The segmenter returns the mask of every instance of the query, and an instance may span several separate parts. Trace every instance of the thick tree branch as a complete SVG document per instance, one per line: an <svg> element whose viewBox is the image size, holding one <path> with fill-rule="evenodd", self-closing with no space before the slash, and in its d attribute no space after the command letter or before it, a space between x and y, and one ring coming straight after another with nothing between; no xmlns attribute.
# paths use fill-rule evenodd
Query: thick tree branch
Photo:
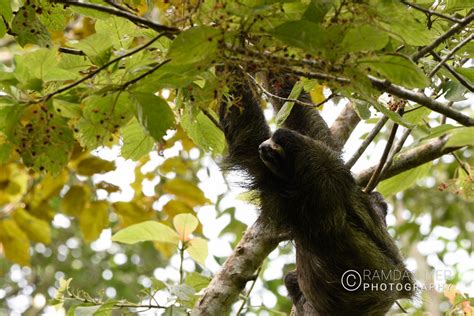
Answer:
<svg viewBox="0 0 474 316"><path fill-rule="evenodd" d="M459 147L444 147L449 137L444 136L429 141L419 146L401 153L395 158L390 168L381 176L380 180L387 179L428 162L459 149ZM357 174L355 179L360 186L366 185L377 166L372 166Z"/></svg>
<svg viewBox="0 0 474 316"><path fill-rule="evenodd" d="M459 112L438 101L434 100L419 92L415 92L400 86L395 85L386 80L379 79L371 76L369 78L374 86L379 90L387 92L396 96L400 98L412 101L424 106L436 112L443 114L452 119L463 125L468 126L474 126L474 119Z"/></svg>
<svg viewBox="0 0 474 316"><path fill-rule="evenodd" d="M56 3L61 3L67 5L81 7L103 12L108 13L112 15L124 18L138 25L143 25L158 32L167 32L166 37L172 37L171 34L180 32L180 30L176 28L158 24L152 21L145 19L123 10L119 10L115 8L100 5L92 3L74 1L72 0L51 0L51 2Z"/></svg>
<svg viewBox="0 0 474 316"><path fill-rule="evenodd" d="M341 112L334 122L330 128L332 134L336 142L336 145L340 148L342 148L347 140L348 140L352 132L358 124L360 122L360 118L354 109L350 102Z"/></svg>
<svg viewBox="0 0 474 316"><path fill-rule="evenodd" d="M245 233L241 240L231 255L227 259L219 271L213 278L203 295L194 308L192 312L192 316L203 315L201 316L214 315L227 315L229 312L233 303L237 300L239 295L245 287L246 283L254 278L256 271L270 252L276 248L279 242L283 240L281 236L275 233L273 228L258 219Z"/></svg>
<svg viewBox="0 0 474 316"><path fill-rule="evenodd" d="M461 22L457 23L451 27L448 31L439 37L429 45L424 47L411 57L412 60L416 62L417 61L424 56L430 52L443 42L443 41L462 30L465 26L474 20L474 12L472 11L464 18L463 18Z"/></svg>

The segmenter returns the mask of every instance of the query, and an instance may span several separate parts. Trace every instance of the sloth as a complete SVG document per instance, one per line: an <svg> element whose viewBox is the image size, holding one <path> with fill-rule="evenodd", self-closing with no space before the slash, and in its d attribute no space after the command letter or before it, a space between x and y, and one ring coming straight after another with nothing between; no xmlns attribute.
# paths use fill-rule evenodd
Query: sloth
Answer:
<svg viewBox="0 0 474 316"><path fill-rule="evenodd" d="M236 75L235 82L222 102L219 111L220 122L228 145L228 153L223 162L223 169L241 171L245 175L247 186L258 195L263 220L271 222L278 230L290 234L296 248L296 270L289 272L284 281L293 304L292 315L384 315L399 298L410 298L414 293L414 279L406 268L396 245L386 228L385 218L387 206L379 193L368 194L363 192L341 158L341 152L337 147L328 127L316 108L298 104L294 105L283 126L272 134L260 107L257 94L253 90L251 84L242 79L244 74ZM291 80L274 78L272 85L278 96L287 97L291 88ZM354 274L349 283L356 288L344 286L344 275L348 271ZM309 97L303 94L302 98L309 103ZM277 111L282 105L275 101Z"/></svg>

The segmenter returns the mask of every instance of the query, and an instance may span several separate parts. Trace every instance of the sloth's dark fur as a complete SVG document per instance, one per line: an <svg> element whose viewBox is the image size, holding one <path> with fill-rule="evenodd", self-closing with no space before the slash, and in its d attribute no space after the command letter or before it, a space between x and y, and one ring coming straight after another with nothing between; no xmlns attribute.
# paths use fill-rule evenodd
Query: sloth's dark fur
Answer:
<svg viewBox="0 0 474 316"><path fill-rule="evenodd" d="M271 134L258 102L249 84L241 83L234 86L227 101L222 102L220 109L220 120L228 145L229 152L224 164L225 169L244 171L249 179L249 188L258 191L263 219L273 222L279 229L289 231L296 246L296 270L289 273L285 278L285 283L294 304L293 313L297 315L382 315L387 312L397 299L412 297L413 280L406 268L395 243L387 231L385 223L386 205L380 195L363 193L356 183L351 173L340 158L340 153L325 122L314 108L295 104L283 127ZM389 275L382 280L363 280L373 284L384 282L407 286L408 290L366 290L346 291L341 284L341 277L346 270L356 270L362 275L364 270ZM283 85L277 94L287 97L290 87ZM388 273L396 271L397 275Z"/></svg>

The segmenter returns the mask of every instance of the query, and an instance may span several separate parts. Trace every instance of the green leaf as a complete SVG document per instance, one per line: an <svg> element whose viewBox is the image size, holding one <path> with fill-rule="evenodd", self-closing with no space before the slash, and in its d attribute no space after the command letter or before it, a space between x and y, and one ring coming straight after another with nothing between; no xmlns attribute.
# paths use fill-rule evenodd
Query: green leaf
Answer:
<svg viewBox="0 0 474 316"><path fill-rule="evenodd" d="M25 83L33 79L40 79L45 82L52 81L58 81L71 80L77 78L77 74L71 72L58 67L58 57L54 50L44 48L22 55L15 56L15 60L16 68L15 75L18 80Z"/></svg>
<svg viewBox="0 0 474 316"><path fill-rule="evenodd" d="M474 6L474 0L448 0L445 9L446 12L453 12L465 9L472 9Z"/></svg>
<svg viewBox="0 0 474 316"><path fill-rule="evenodd" d="M197 114L193 114L190 109L186 109L181 118L181 125L187 134L193 141L197 145L206 151L211 151L215 155L222 153L225 147L225 140L223 132L200 110ZM207 109L208 113L212 113L211 109Z"/></svg>
<svg viewBox="0 0 474 316"><path fill-rule="evenodd" d="M292 21L284 23L275 28L271 33L280 40L292 46L302 48L314 53L320 52L326 43L326 39L324 35L324 31L320 25L306 20L302 20L298 21Z"/></svg>
<svg viewBox="0 0 474 316"><path fill-rule="evenodd" d="M27 111L24 112L21 120L21 124L17 124L15 134L12 141L17 147L25 165L39 172L48 171L54 174L58 173L62 170L69 160L69 156L73 148L74 142L72 132L64 119L56 115L51 103L49 102L45 105L36 104L29 106Z"/></svg>
<svg viewBox="0 0 474 316"><path fill-rule="evenodd" d="M146 134L143 128L135 118L126 126L122 130L123 145L121 149L121 156L126 159L138 160L142 157L147 154L153 149L154 143L154 139Z"/></svg>
<svg viewBox="0 0 474 316"><path fill-rule="evenodd" d="M174 294L181 301L192 301L194 297L195 291L191 286L185 284L182 284L178 285L174 285L170 286L170 289L173 295Z"/></svg>
<svg viewBox="0 0 474 316"><path fill-rule="evenodd" d="M397 193L405 190L409 188L415 184L417 180L424 177L429 173L432 163L433 162L429 162L422 165L399 174L393 177L383 181L379 183L377 187L377 191L381 193L385 198L387 198Z"/></svg>
<svg viewBox="0 0 474 316"><path fill-rule="evenodd" d="M189 241L188 246L186 249L187 253L188 252L192 259L201 264L201 265L205 265L205 261L208 255L208 242L204 239L199 237L195 237Z"/></svg>
<svg viewBox="0 0 474 316"><path fill-rule="evenodd" d="M137 28L135 24L125 19L114 16L109 17L109 18L101 20L97 20L94 27L97 33L100 34L105 35L109 37L114 47L118 49L124 49L128 48L134 39L133 34L135 29Z"/></svg>
<svg viewBox="0 0 474 316"><path fill-rule="evenodd" d="M78 122L75 127L78 131L79 135L79 140L82 146L91 149L103 144L109 140L112 134L116 133L119 128L129 122L133 114L133 105L127 92L120 93L109 93L104 96L100 95L91 95L82 101L84 105L82 110L83 116Z"/></svg>
<svg viewBox="0 0 474 316"><path fill-rule="evenodd" d="M3 17L7 23L9 23L13 17L13 15L10 2L9 0L0 0L0 17ZM3 24L3 20L2 22L1 24Z"/></svg>
<svg viewBox="0 0 474 316"><path fill-rule="evenodd" d="M363 59L359 60L359 67L361 67L370 73L377 76L382 75L393 83L409 88L423 88L429 85L430 81L425 75L422 70L417 67L411 60L404 56L398 55L382 55L384 56L379 56L368 59Z"/></svg>
<svg viewBox="0 0 474 316"><path fill-rule="evenodd" d="M127 244L133 244L138 242L147 241L154 241L170 243L178 246L179 236L174 230L167 226L163 224L159 223L155 221L147 221L129 226L119 231L112 236L112 241L119 242Z"/></svg>
<svg viewBox="0 0 474 316"><path fill-rule="evenodd" d="M294 105L294 102L290 102L286 101L276 115L276 122L278 127L282 126L290 114L292 109ZM298 98L302 91L304 86L304 81L298 81L293 87L288 98L291 99L298 99Z"/></svg>
<svg viewBox="0 0 474 316"><path fill-rule="evenodd" d="M186 284L190 286L197 292L207 287L211 280L212 279L196 272L190 272L186 274L185 283Z"/></svg>
<svg viewBox="0 0 474 316"><path fill-rule="evenodd" d="M474 146L474 127L460 127L462 128L457 128L452 130L448 133L450 136L447 142L444 147L455 147L470 146Z"/></svg>
<svg viewBox="0 0 474 316"><path fill-rule="evenodd" d="M174 114L165 100L151 93L139 92L135 92L131 95L137 102L136 106L138 119L141 124L156 141L162 141L162 137L165 135L167 130L172 128L175 123L174 118Z"/></svg>
<svg viewBox="0 0 474 316"><path fill-rule="evenodd" d="M333 4L334 0L311 0L311 1L303 15L303 19L306 20L316 23L318 23L322 22L325 16Z"/></svg>
<svg viewBox="0 0 474 316"><path fill-rule="evenodd" d="M438 31L434 27L430 29L426 27L426 18L422 13L415 10L409 10L401 3L397 1L377 1L374 7L375 7L380 18L377 22L380 26L380 28L385 30L389 36L406 45L415 46L421 46L428 45L434 41L436 37L440 35ZM390 15L386 14L390 11Z"/></svg>
<svg viewBox="0 0 474 316"><path fill-rule="evenodd" d="M464 68L466 67L460 67L456 68L456 71L464 77L469 81L472 83L474 83L474 67Z"/></svg>
<svg viewBox="0 0 474 316"><path fill-rule="evenodd" d="M428 117L428 116L432 111L428 108L422 106L405 113L403 117L404 120L410 123L415 124L424 124L423 119Z"/></svg>
<svg viewBox="0 0 474 316"><path fill-rule="evenodd" d="M20 7L15 16L11 24L11 28L12 32L16 35L16 40L21 46L25 46L27 44L36 44L43 47L50 47L51 43L50 36L48 31L38 18L35 11L36 5L32 2L26 2L24 6Z"/></svg>
<svg viewBox="0 0 474 316"><path fill-rule="evenodd" d="M105 304L100 305L99 309L98 309L91 315L96 316L108 316L112 315L112 311L116 308L114 306L119 302L116 300L110 300L104 303Z"/></svg>
<svg viewBox="0 0 474 316"><path fill-rule="evenodd" d="M69 19L72 15L68 9L58 5L48 0L39 0L37 3L37 8L36 10L37 16L43 25L50 31L62 32L66 26ZM42 9L40 11L38 7ZM34 0L30 0L34 2L35 4Z"/></svg>
<svg viewBox="0 0 474 316"><path fill-rule="evenodd" d="M168 53L168 58L171 58L173 64L190 64L208 62L214 57L217 51L217 40L221 37L218 29L206 26L198 26L189 29L181 33L177 37L173 42Z"/></svg>
<svg viewBox="0 0 474 316"><path fill-rule="evenodd" d="M173 222L175 228L178 234L181 241L187 241L188 239L190 234L194 232L197 227L199 223L197 218L193 215L189 213L182 213L184 214L179 214L174 217Z"/></svg>
<svg viewBox="0 0 474 316"><path fill-rule="evenodd" d="M111 49L113 45L111 37L104 34L98 34L96 33L86 38L81 40L77 43L72 44L73 47L80 50L86 54L95 65L102 65L109 61L111 53Z"/></svg>
<svg viewBox="0 0 474 316"><path fill-rule="evenodd" d="M366 24L366 25L359 26L349 29L344 38L342 42L342 47L345 52L372 51L381 49L386 46L389 40L389 37L387 33L371 25Z"/></svg>

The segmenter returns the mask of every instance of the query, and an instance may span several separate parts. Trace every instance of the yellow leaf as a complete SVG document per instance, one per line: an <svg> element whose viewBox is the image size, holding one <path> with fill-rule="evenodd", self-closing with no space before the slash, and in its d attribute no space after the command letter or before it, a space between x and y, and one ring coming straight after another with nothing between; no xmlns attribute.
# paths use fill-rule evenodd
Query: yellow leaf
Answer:
<svg viewBox="0 0 474 316"><path fill-rule="evenodd" d="M80 221L80 228L86 242L90 242L96 240L100 235L103 229L107 227L108 223L108 217L109 213L108 210L109 204L104 201L94 201L82 212L79 219Z"/></svg>
<svg viewBox="0 0 474 316"><path fill-rule="evenodd" d="M205 261L208 255L208 243L205 239L197 237L189 241L188 248L187 246L186 250L193 259L197 262L203 265L205 264Z"/></svg>
<svg viewBox="0 0 474 316"><path fill-rule="evenodd" d="M317 104L318 104L324 101L325 99L325 97L323 93L324 87L323 85L317 84L310 90L310 94L312 102L312 103Z"/></svg>
<svg viewBox="0 0 474 316"><path fill-rule="evenodd" d="M119 202L113 203L113 207L115 211L119 216L121 223L121 227L126 227L130 225L146 221L152 219L154 215L154 211L150 208L151 209L146 209L140 206L136 203L132 201L133 202Z"/></svg>
<svg viewBox="0 0 474 316"><path fill-rule="evenodd" d="M27 172L15 164L9 164L5 165L0 165L0 205L8 203L16 202L20 200L27 190L28 178Z"/></svg>
<svg viewBox="0 0 474 316"><path fill-rule="evenodd" d="M84 186L77 185L73 185L65 195L63 199L61 200L60 207L65 214L72 216L78 216L82 213L86 206L90 198L90 193L88 188Z"/></svg>
<svg viewBox="0 0 474 316"><path fill-rule="evenodd" d="M178 215L174 217L173 222L175 228L178 233L179 237L181 241L187 241L191 233L194 232L198 225L198 219L193 215L188 213L184 213Z"/></svg>
<svg viewBox="0 0 474 316"><path fill-rule="evenodd" d="M51 229L49 223L45 221L33 216L24 209L21 208L14 211L12 215L13 218L18 225L26 234L31 241L40 242L48 245L51 241Z"/></svg>
<svg viewBox="0 0 474 316"><path fill-rule="evenodd" d="M211 202L204 196L204 194L200 188L195 184L189 181L183 180L184 179L175 178L163 184L162 188L164 192L174 195L178 197L191 207L202 205L206 204Z"/></svg>
<svg viewBox="0 0 474 316"><path fill-rule="evenodd" d="M159 168L162 173L177 172L175 173L181 174L185 174L189 169L189 165L180 157L172 157L167 159L161 164Z"/></svg>
<svg viewBox="0 0 474 316"><path fill-rule="evenodd" d="M30 260L29 245L30 244L26 234L19 228L16 222L12 219L5 219L0 222L0 242L2 243L5 256L12 261L17 263L21 265L29 265Z"/></svg>
<svg viewBox="0 0 474 316"><path fill-rule="evenodd" d="M34 196L35 194L34 200L40 204L42 200L50 199L52 197L57 195L68 180L69 176L67 171L63 170L57 175L53 176L48 174L43 179L34 189Z"/></svg>
<svg viewBox="0 0 474 316"><path fill-rule="evenodd" d="M97 157L92 156L92 157L87 158L80 161L77 167L78 174L86 176L90 176L94 174L100 174L105 173L111 171L115 169L115 163L111 161L104 160Z"/></svg>
<svg viewBox="0 0 474 316"><path fill-rule="evenodd" d="M153 244L155 248L162 256L166 258L170 258L172 255L176 253L176 245L170 243L154 242Z"/></svg>
<svg viewBox="0 0 474 316"><path fill-rule="evenodd" d="M169 201L163 206L163 210L167 215L171 217L175 217L177 214L186 213L192 213L193 211L194 210L185 203L174 199Z"/></svg>

